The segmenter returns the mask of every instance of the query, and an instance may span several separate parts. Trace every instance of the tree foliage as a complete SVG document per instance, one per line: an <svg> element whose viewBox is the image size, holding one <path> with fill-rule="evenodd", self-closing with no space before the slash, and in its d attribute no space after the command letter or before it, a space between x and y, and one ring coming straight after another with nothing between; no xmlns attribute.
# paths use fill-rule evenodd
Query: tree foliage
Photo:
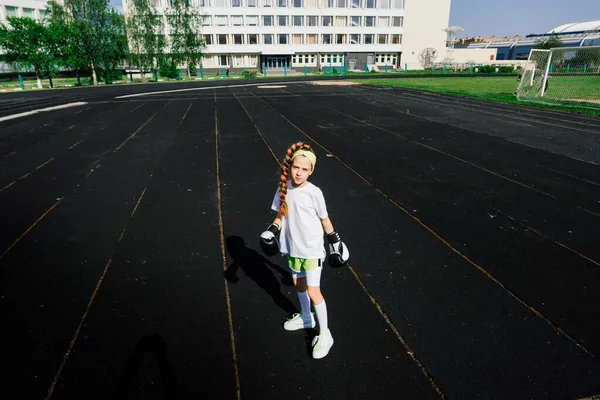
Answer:
<svg viewBox="0 0 600 400"><path fill-rule="evenodd" d="M190 67L195 67L200 63L205 45L201 32L203 17L198 8L192 7L189 0L170 0L170 6L166 11L166 18L170 31L170 53L173 63L186 66L188 78L190 78Z"/></svg>
<svg viewBox="0 0 600 400"><path fill-rule="evenodd" d="M541 39L537 41L536 40L536 44L535 48L538 49L544 49L548 50L553 48L564 47L563 43L559 37L555 35L554 35L545 39Z"/></svg>
<svg viewBox="0 0 600 400"><path fill-rule="evenodd" d="M109 7L107 0L64 0L63 5L55 1L49 1L49 13L52 21L58 22L70 26L71 37L67 60L70 66L80 69L89 69L92 73L93 84L96 85L98 72L102 73L107 79L118 65L126 58L128 51L124 17Z"/></svg>
<svg viewBox="0 0 600 400"><path fill-rule="evenodd" d="M128 59L131 66L135 66L140 69L142 81L145 81L145 72L153 69L155 60L160 59L164 53L166 45L166 39L164 35L164 26L163 17L157 13L156 9L152 6L148 0L130 0L126 21L127 36L128 38L130 51Z"/></svg>
<svg viewBox="0 0 600 400"><path fill-rule="evenodd" d="M35 72L38 85L41 89L40 77L44 75L52 75L56 73L58 66L63 64L64 54L63 49L67 42L69 34L68 27L59 23L46 23L29 18L13 17L8 17L8 25L0 25L0 47L4 48L6 61L15 62L22 68L32 68Z"/></svg>

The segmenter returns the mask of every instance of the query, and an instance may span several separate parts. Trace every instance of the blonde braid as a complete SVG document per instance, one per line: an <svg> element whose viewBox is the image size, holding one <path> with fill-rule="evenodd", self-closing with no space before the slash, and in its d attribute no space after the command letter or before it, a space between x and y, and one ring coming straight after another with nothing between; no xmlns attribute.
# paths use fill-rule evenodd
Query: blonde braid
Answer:
<svg viewBox="0 0 600 400"><path fill-rule="evenodd" d="M281 166L280 187L280 212L281 216L288 216L288 209L287 205L286 198L288 187L288 182L292 160L292 156L296 151L301 150L313 151L308 143L301 142L297 142L289 147L286 153L286 155Z"/></svg>

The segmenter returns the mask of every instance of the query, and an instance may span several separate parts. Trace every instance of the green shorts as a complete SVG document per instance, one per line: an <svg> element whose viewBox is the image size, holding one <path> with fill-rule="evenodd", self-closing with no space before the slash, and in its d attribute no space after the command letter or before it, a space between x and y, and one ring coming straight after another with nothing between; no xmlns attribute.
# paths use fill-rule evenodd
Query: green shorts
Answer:
<svg viewBox="0 0 600 400"><path fill-rule="evenodd" d="M292 257L288 255L287 258L289 267L295 272L299 273L304 272L308 272L318 267L322 267L324 259L308 259Z"/></svg>

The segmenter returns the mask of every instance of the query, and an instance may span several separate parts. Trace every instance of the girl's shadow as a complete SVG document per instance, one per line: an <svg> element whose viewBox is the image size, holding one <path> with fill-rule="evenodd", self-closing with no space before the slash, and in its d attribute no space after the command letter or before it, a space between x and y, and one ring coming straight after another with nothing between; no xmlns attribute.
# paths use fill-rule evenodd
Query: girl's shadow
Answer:
<svg viewBox="0 0 600 400"><path fill-rule="evenodd" d="M299 312L296 307L281 291L281 284L288 286L293 286L292 278L289 271L271 262L260 254L253 250L246 247L243 238L236 236L231 236L226 238L226 248L233 261L226 270L225 277L230 283L236 283L240 280L237 274L237 270L241 269L247 277L256 282L258 286L264 290L272 297L273 301L289 315ZM273 270L277 271L281 276L281 282L275 277Z"/></svg>

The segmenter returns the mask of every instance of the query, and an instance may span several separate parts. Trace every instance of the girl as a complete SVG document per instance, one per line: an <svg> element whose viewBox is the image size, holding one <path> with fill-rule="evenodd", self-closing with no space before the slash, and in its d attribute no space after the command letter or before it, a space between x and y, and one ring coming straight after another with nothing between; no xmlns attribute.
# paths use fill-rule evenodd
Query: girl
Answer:
<svg viewBox="0 0 600 400"><path fill-rule="evenodd" d="M324 246L323 231L327 236L330 249L329 263L333 266L340 266L345 264L350 256L348 250L333 227L328 215L325 201L321 190L306 179L315 171L316 156L308 143L298 142L288 149L282 165L282 173L280 179L280 186L275 195L271 208L278 213L274 221L261 236L261 246L267 255L272 255L279 251L286 255L301 305L301 313L295 315L284 324L284 329L291 331L302 329L314 328L316 323L311 311L311 299L314 306L321 333L313 339L313 358L318 359L325 357L329 352L334 342L332 335L328 327L327 307L320 289L320 280L323 264L326 254ZM276 235L281 232L279 244Z"/></svg>

